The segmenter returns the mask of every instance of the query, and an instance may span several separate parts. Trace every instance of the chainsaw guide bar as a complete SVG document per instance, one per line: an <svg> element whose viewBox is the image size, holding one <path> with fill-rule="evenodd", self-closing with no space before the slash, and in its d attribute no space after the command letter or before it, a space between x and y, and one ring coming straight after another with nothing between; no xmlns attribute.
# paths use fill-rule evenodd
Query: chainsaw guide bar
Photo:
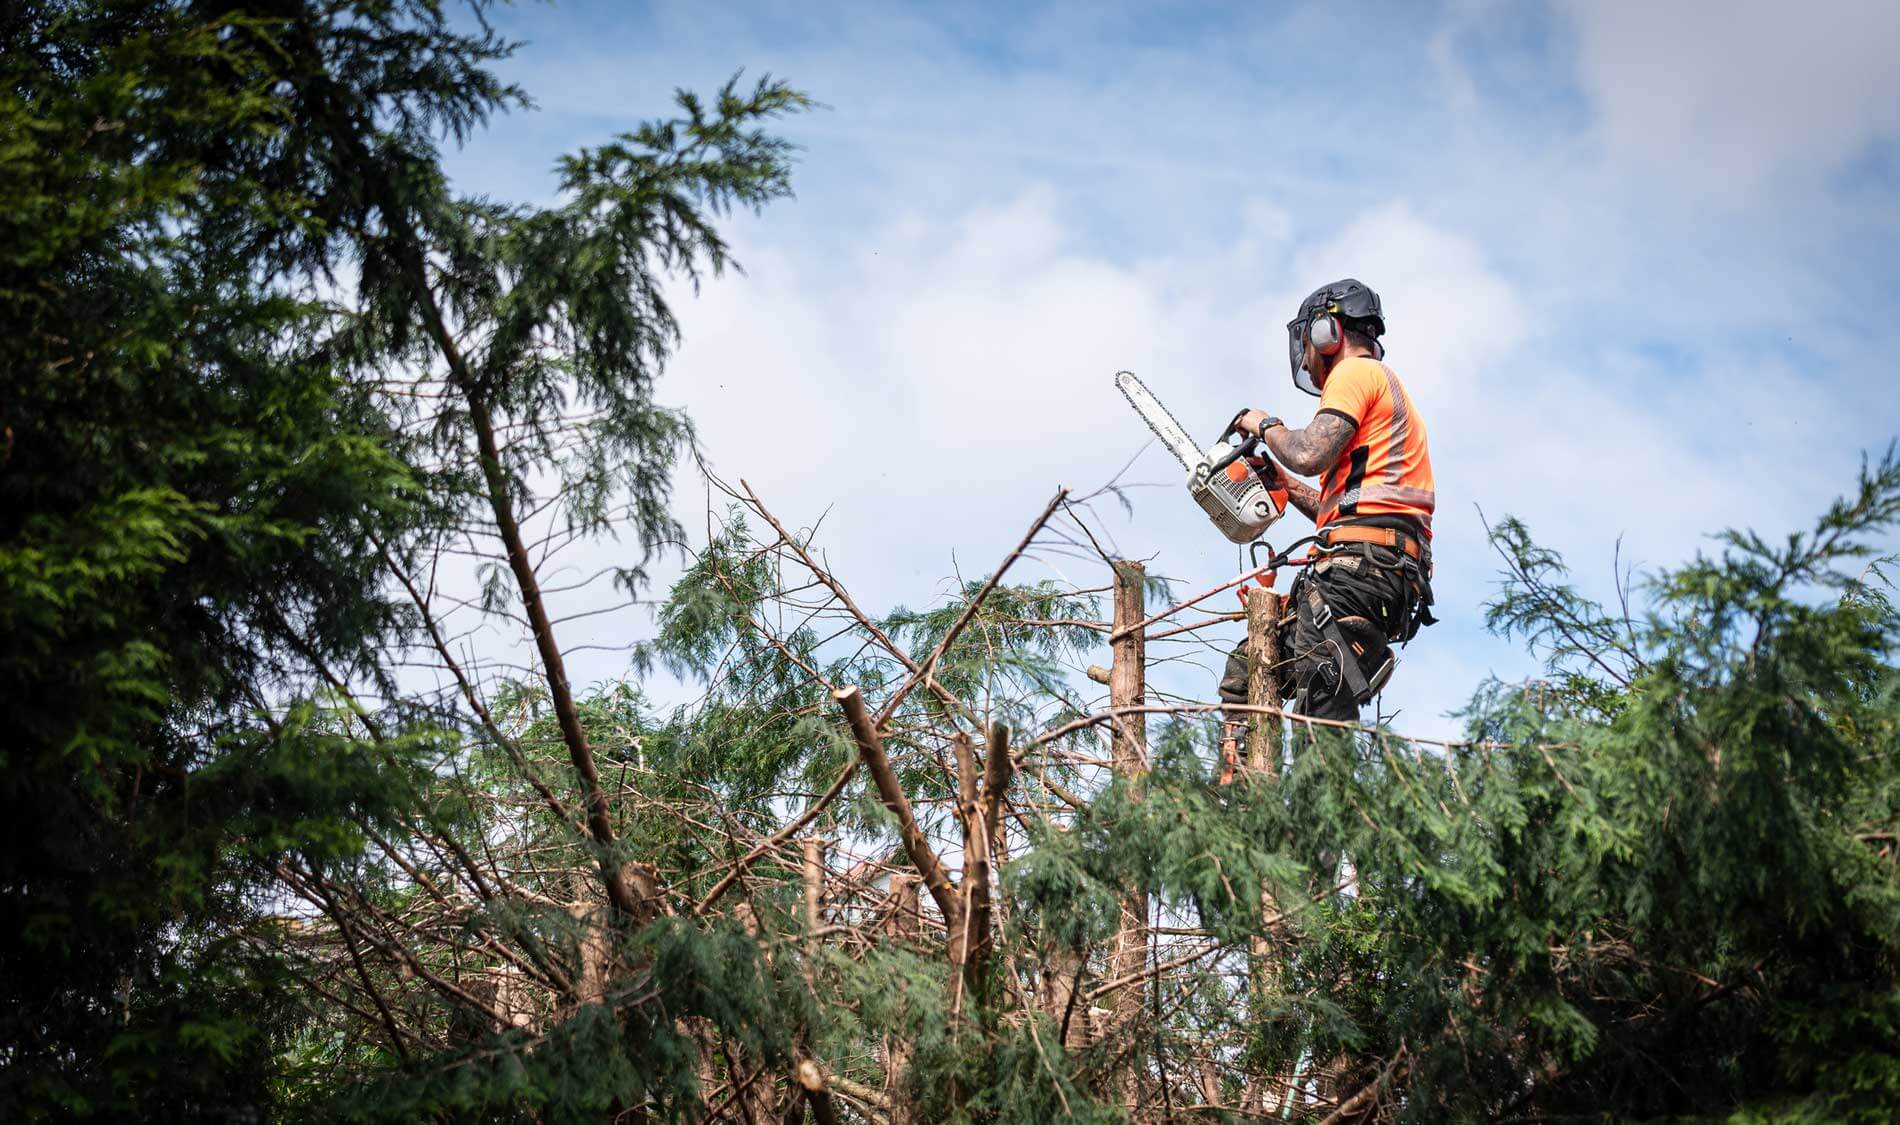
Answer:
<svg viewBox="0 0 1900 1125"><path fill-rule="evenodd" d="M1226 444L1226 434L1205 452L1133 372L1121 371L1115 375L1115 384L1150 429L1188 471L1187 488L1190 496L1230 542L1245 544L1252 541L1282 516L1287 502L1284 490L1271 490L1248 465L1237 460L1242 448Z"/></svg>
<svg viewBox="0 0 1900 1125"><path fill-rule="evenodd" d="M1158 399L1151 393L1133 372L1123 371L1114 376L1117 387L1155 435L1184 466L1191 471L1203 460L1203 453L1185 430Z"/></svg>

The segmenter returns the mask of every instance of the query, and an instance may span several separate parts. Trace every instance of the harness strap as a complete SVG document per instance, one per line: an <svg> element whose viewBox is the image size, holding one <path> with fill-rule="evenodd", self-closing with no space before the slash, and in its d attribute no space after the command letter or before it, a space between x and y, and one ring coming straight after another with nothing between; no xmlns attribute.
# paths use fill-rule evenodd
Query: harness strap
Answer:
<svg viewBox="0 0 1900 1125"><path fill-rule="evenodd" d="M1332 608L1320 594L1317 582L1303 583L1305 597L1315 626L1327 642L1333 646L1338 656L1342 678L1358 704L1363 705L1372 695L1371 688L1350 645L1340 631Z"/></svg>
<svg viewBox="0 0 1900 1125"><path fill-rule="evenodd" d="M1394 528L1364 525L1344 525L1322 529L1316 537L1320 547L1329 547L1337 543L1363 543L1398 550L1415 560L1422 560L1424 552L1419 540Z"/></svg>
<svg viewBox="0 0 1900 1125"><path fill-rule="evenodd" d="M1390 527L1365 524L1346 524L1322 529L1315 537L1315 554L1349 543L1382 547L1399 551L1405 558L1403 569L1410 581L1412 598L1408 611L1409 620L1402 625L1400 632L1389 639L1403 643L1416 633L1418 628L1435 624L1437 620L1430 610L1434 601L1429 581L1430 563L1429 549L1420 538L1409 532Z"/></svg>

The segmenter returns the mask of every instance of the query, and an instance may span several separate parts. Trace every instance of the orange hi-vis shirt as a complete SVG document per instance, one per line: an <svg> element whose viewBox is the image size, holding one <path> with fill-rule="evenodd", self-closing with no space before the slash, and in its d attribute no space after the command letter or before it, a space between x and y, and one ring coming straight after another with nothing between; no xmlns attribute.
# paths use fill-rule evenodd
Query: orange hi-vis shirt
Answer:
<svg viewBox="0 0 1900 1125"><path fill-rule="evenodd" d="M1338 520L1381 515L1406 516L1418 521L1429 541L1435 501L1435 482L1429 454L1425 423L1395 373L1387 365L1367 357L1351 357L1339 362L1325 382L1318 414L1335 414L1355 426L1354 436L1336 463L1323 474L1316 524L1321 529Z"/></svg>

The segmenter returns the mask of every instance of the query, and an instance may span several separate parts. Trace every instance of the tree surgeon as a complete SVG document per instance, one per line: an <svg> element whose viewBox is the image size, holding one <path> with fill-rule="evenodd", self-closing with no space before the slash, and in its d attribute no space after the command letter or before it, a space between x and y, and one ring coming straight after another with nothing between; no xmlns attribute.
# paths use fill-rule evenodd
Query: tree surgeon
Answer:
<svg viewBox="0 0 1900 1125"><path fill-rule="evenodd" d="M1384 321L1379 296L1358 280L1346 279L1322 287L1308 296L1287 326L1292 380L1299 389L1322 400L1311 424L1297 430L1265 411L1247 409L1236 418L1239 430L1262 439L1272 458L1255 463L1270 480L1276 473L1287 489L1290 503L1315 522L1315 545L1289 596L1295 615L1281 641L1294 674L1280 679L1300 715L1352 721L1388 679L1396 662L1391 646L1409 641L1423 625L1431 624L1431 520L1434 508L1434 481L1424 420L1393 369L1384 363ZM1248 666L1245 643L1231 654L1219 691L1225 703L1246 703ZM1321 475L1318 489L1296 478Z"/></svg>

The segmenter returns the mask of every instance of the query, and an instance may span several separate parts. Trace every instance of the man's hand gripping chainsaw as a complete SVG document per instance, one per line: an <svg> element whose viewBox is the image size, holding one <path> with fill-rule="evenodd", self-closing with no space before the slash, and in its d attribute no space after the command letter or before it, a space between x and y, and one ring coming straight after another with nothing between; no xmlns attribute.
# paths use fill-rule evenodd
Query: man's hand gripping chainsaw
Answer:
<svg viewBox="0 0 1900 1125"><path fill-rule="evenodd" d="M1153 432L1188 471L1187 487L1190 495L1229 541L1242 545L1254 541L1284 513L1289 498L1276 468L1253 471L1242 457L1259 444L1257 439L1240 435L1231 421L1212 447L1203 452L1168 411L1131 371L1116 374L1116 385ZM1271 466L1263 447L1257 450L1264 464ZM1237 443L1228 443L1234 435L1242 439Z"/></svg>

